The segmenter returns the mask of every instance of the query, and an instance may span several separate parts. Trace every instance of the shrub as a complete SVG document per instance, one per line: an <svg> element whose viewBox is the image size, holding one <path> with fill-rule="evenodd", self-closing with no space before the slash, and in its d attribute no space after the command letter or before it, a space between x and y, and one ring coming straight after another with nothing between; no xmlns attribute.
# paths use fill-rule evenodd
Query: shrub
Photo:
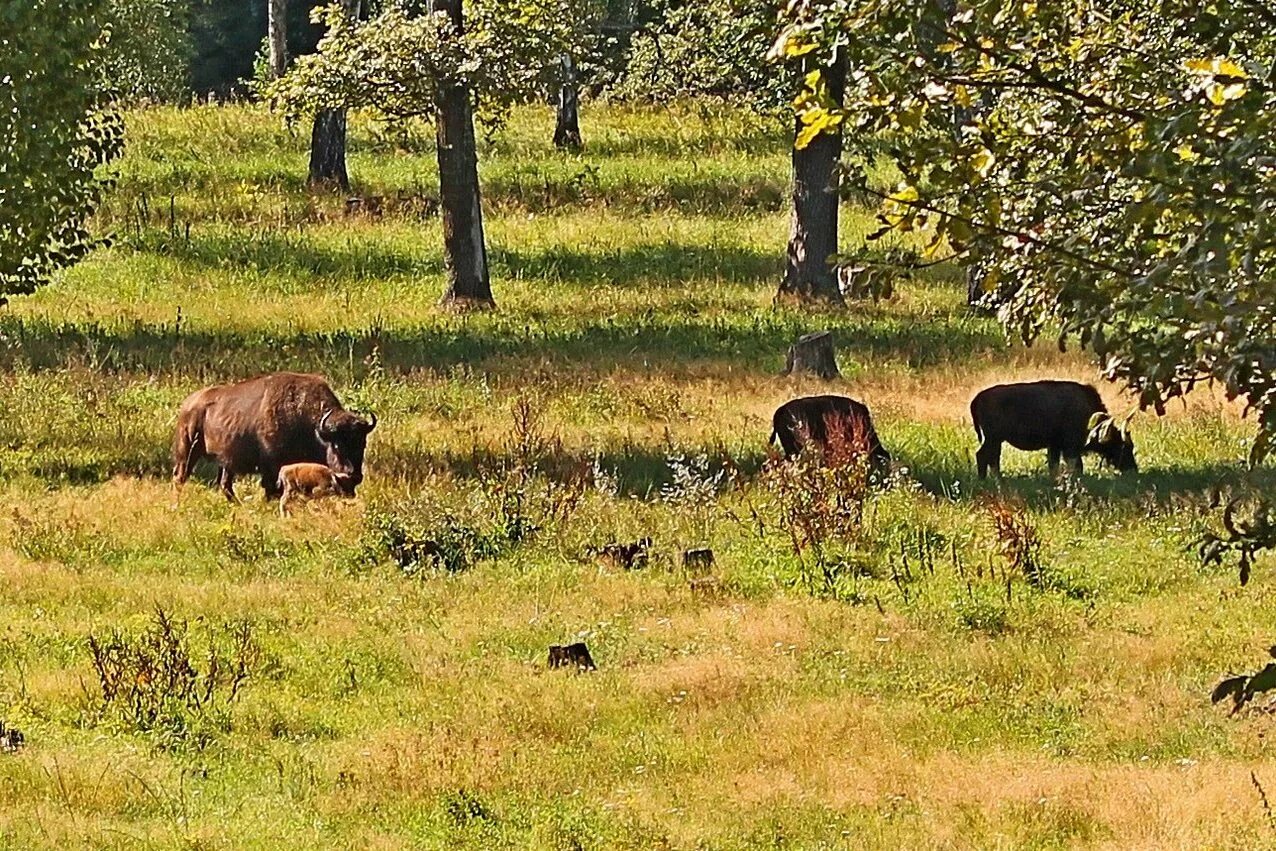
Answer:
<svg viewBox="0 0 1276 851"><path fill-rule="evenodd" d="M1023 506L1001 498L993 497L983 501L983 507L992 522L998 550L1010 572L1021 575L1034 587L1043 588L1043 568L1041 556L1041 542L1037 529Z"/></svg>
<svg viewBox="0 0 1276 851"><path fill-rule="evenodd" d="M361 560L366 564L375 564L388 557L408 575L414 575L426 569L437 568L455 573L468 569L474 561L495 556L502 550L503 536L488 530L481 530L460 520L450 511L427 497L418 497L399 502L387 508L374 508L365 515L365 528L361 549Z"/></svg>
<svg viewBox="0 0 1276 851"><path fill-rule="evenodd" d="M870 439L862 423L850 418L827 423L826 444L822 452L809 440L799 457L786 461L774 457L764 467L762 482L768 497L763 509L770 517L771 523L785 534L798 561L799 580L811 594L838 597L842 577L855 574L845 569L847 552L862 541L866 505L872 492L871 467L869 455Z"/></svg>
<svg viewBox="0 0 1276 851"><path fill-rule="evenodd" d="M225 624L220 630L207 630L199 642L191 639L187 623L171 617L163 608L157 607L150 625L139 636L130 637L117 630L103 636L89 634L88 645L100 687L100 713L121 723L127 729L156 736L161 746L170 748L188 744L203 747L220 731L229 729L228 709L260 662L260 651L254 639L251 624L247 621Z"/></svg>

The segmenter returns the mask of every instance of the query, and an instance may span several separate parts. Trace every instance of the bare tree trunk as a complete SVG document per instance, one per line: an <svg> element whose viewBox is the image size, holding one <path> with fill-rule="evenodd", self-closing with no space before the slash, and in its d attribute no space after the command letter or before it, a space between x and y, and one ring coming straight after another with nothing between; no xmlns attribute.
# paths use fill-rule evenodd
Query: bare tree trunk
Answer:
<svg viewBox="0 0 1276 851"><path fill-rule="evenodd" d="M346 109L325 109L316 113L312 130L308 182L312 187L325 186L349 192L350 186L346 163L346 140L347 132ZM361 0L342 0L342 8L347 18L358 18Z"/></svg>
<svg viewBox="0 0 1276 851"><path fill-rule="evenodd" d="M481 203L477 171L477 155L470 92L464 82L444 81L440 85L437 96L436 141L445 255L448 283L442 302L464 306L493 306L483 228ZM463 25L463 0L433 0L434 12L446 12L459 32Z"/></svg>
<svg viewBox="0 0 1276 851"><path fill-rule="evenodd" d="M324 109L316 114L312 130L308 180L308 184L313 187L331 187L348 193L350 186L346 163L346 109Z"/></svg>
<svg viewBox="0 0 1276 851"><path fill-rule="evenodd" d="M579 124L579 84L575 66L570 55L563 55L560 60L562 77L557 101L556 124L553 140L555 146L562 149L578 150L583 146L583 142Z"/></svg>
<svg viewBox="0 0 1276 851"><path fill-rule="evenodd" d="M268 16L268 57L271 77L276 80L284 75L287 65L287 0L267 0Z"/></svg>
<svg viewBox="0 0 1276 851"><path fill-rule="evenodd" d="M842 138L839 130L819 134L805 148L799 149L795 146L792 153L793 203L785 276L779 287L778 297L805 300L819 300L837 304L844 303L835 271L829 260L838 250L839 175L838 164L842 149ZM831 98L840 105L845 85L845 60L840 54L832 65L821 70ZM800 122L795 122L795 131L801 131ZM804 67L803 74L812 69Z"/></svg>

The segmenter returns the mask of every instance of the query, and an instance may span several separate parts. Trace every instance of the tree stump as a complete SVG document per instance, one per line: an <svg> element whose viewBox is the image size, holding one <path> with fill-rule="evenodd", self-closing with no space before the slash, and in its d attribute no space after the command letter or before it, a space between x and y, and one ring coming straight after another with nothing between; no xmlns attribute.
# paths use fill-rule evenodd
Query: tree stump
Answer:
<svg viewBox="0 0 1276 851"><path fill-rule="evenodd" d="M25 740L24 734L19 730L15 728L6 726L4 722L0 721L0 751L11 753L15 753L23 747Z"/></svg>
<svg viewBox="0 0 1276 851"><path fill-rule="evenodd" d="M641 569L647 565L649 558L649 552L652 542L651 537L644 537L631 543L610 543L600 548L591 548L600 565L611 566L627 570Z"/></svg>
<svg viewBox="0 0 1276 851"><path fill-rule="evenodd" d="M828 381L841 375L837 365L832 335L828 330L803 335L788 350L785 367L783 375L791 375L797 373L810 373Z"/></svg>
<svg viewBox="0 0 1276 851"><path fill-rule="evenodd" d="M715 560L713 551L709 548L697 548L684 551L682 555L682 563L685 571L702 573L708 572L713 567Z"/></svg>
<svg viewBox="0 0 1276 851"><path fill-rule="evenodd" d="M549 668L571 667L579 671L591 671L597 669L585 643L578 642L568 645L553 645L549 646L548 663Z"/></svg>

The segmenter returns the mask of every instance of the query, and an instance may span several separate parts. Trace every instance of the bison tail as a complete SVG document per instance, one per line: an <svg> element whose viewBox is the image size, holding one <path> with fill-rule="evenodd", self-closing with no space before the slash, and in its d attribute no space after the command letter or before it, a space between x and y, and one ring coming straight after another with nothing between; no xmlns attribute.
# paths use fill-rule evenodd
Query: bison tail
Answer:
<svg viewBox="0 0 1276 851"><path fill-rule="evenodd" d="M174 441L173 454L173 478L176 483L180 484L186 481L194 464L202 455L202 432L197 428L191 428L186 423L179 423Z"/></svg>
<svg viewBox="0 0 1276 851"><path fill-rule="evenodd" d="M974 429L979 440L982 441L984 437L983 431L980 422L977 403L978 399L971 402L970 411Z"/></svg>

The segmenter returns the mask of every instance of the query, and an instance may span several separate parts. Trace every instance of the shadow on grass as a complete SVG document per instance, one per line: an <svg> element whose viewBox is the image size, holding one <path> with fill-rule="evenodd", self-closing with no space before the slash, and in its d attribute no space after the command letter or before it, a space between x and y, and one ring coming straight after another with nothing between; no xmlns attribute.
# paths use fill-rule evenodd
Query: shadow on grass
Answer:
<svg viewBox="0 0 1276 851"><path fill-rule="evenodd" d="M333 280L438 277L444 272L441 256L419 256L386 250L367 240L327 240L318 245L314 236L276 230L252 234L242 233L201 233L196 229L187 240L181 233L175 237L163 231L147 231L139 238L125 238L126 242L141 253L159 254L198 268L240 270L244 269L281 274L304 279L306 290L321 289L325 279Z"/></svg>
<svg viewBox="0 0 1276 851"><path fill-rule="evenodd" d="M596 470L614 481L618 495L643 499L657 499L663 488L674 481L669 456L687 452L687 448L672 449L656 446L628 444L594 451L589 449L556 451L537 465L543 474L559 483L582 477L591 482ZM476 480L499 470L510 461L509 457L486 447L475 447L467 451L432 451L409 447L395 447L392 454L384 453L368 467L371 475L382 477L399 485L410 487L424 485L432 474L444 473L463 480ZM709 475L715 475L724 468L732 470L739 479L747 481L758 474L767 458L766 452L730 453L719 447L705 447Z"/></svg>
<svg viewBox="0 0 1276 851"><path fill-rule="evenodd" d="M552 246L539 250L492 247L493 272L502 277L555 281L584 284L593 283L624 287L639 285L650 288L682 287L691 278L720 279L737 283L754 284L779 281L783 267L783 259L779 251L763 251L735 246L701 246L666 242L634 245L621 249L584 250L562 246Z"/></svg>
<svg viewBox="0 0 1276 851"><path fill-rule="evenodd" d="M834 328L844 363L892 360L914 368L966 360L976 354L1002 350L1000 336L990 324L955 314L916 324L907 317L873 317L825 314L817 317L790 311L762 311L738 319L689 312L668 316L648 312L598 317L581 324L532 323L519 316L473 316L459 323L389 329L380 326L319 332L290 331L272 328L259 331L193 331L170 324L134 323L62 322L46 318L0 317L0 332L10 344L0 351L0 370L21 365L37 370L86 365L95 370L188 376L198 381L224 381L276 370L319 371L341 384L359 381L367 371L363 361L376 349L380 364L391 371L446 370L457 365L479 366L493 358L591 364L605 371L623 365L682 369L697 362L728 363L769 373L778 371L789 343L815 326Z"/></svg>
<svg viewBox="0 0 1276 851"><path fill-rule="evenodd" d="M964 503L972 503L994 495L1008 496L1021 501L1033 511L1056 511L1065 508L1076 495L1106 503L1161 509L1185 495L1203 495L1214 489L1253 489L1262 492L1276 492L1276 467L1250 469L1241 464L1213 463L1179 467L1148 467L1137 473L1096 475L1098 460L1087 457L1087 467L1076 489L1070 494L1063 482L1052 480L1043 464L1040 471L979 480L974 466L961 467L956 458L944 459L953 462L929 467L920 466L906 455L897 453L897 460L909 467L911 475L930 493Z"/></svg>
<svg viewBox="0 0 1276 851"><path fill-rule="evenodd" d="M308 292L352 280L439 279L444 270L438 246L429 241L425 255L392 251L369 239L344 239L277 231L248 235L237 233L192 233L190 239L154 230L139 237L123 238L139 252L160 255L199 269L250 270L273 273L301 281ZM556 245L534 250L493 244L488 250L495 279L533 279L585 285L668 287L683 286L688 279L701 278L750 284L779 281L784 261L780 250L769 251L733 246L682 245L672 241L596 250ZM270 280L261 281L268 291Z"/></svg>

